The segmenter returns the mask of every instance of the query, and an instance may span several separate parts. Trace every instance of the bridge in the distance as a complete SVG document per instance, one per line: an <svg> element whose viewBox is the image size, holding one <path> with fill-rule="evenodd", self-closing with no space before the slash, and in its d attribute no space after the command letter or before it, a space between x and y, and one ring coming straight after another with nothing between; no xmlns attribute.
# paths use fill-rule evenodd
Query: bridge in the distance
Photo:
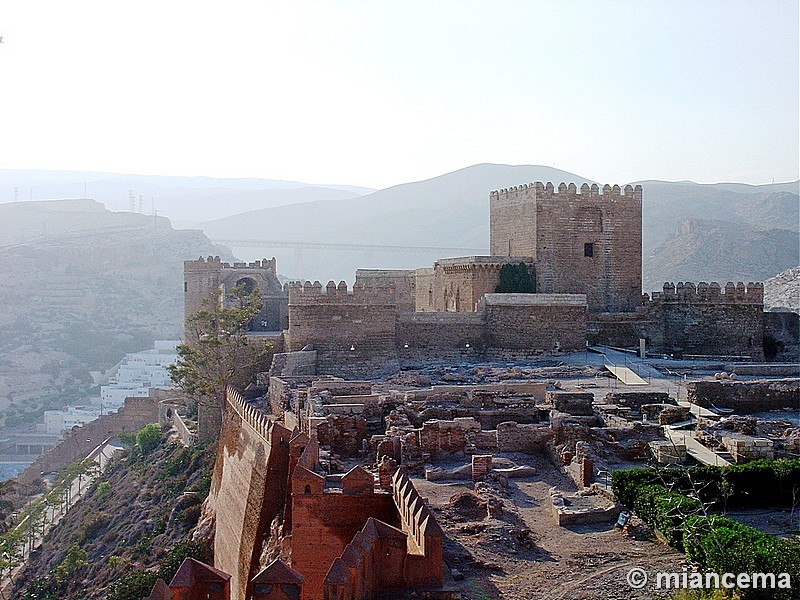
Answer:
<svg viewBox="0 0 800 600"><path fill-rule="evenodd" d="M211 241L218 244L237 247L270 248L277 248L319 250L363 251L393 253L421 253L428 254L432 252L441 252L447 254L455 253L460 256L483 255L487 254L487 248L431 246L395 245L385 244L359 244L316 242L280 241L272 240L250 240L212 239Z"/></svg>
<svg viewBox="0 0 800 600"><path fill-rule="evenodd" d="M369 263L375 253L400 254L433 254L438 257L484 255L488 254L488 247L457 247L378 244L363 244L293 241L271 240L257 240L211 239L214 243L231 247L248 248L281 248L294 250L294 259L296 272L301 273L303 269L303 250L349 251L360 251L364 253L365 259Z"/></svg>

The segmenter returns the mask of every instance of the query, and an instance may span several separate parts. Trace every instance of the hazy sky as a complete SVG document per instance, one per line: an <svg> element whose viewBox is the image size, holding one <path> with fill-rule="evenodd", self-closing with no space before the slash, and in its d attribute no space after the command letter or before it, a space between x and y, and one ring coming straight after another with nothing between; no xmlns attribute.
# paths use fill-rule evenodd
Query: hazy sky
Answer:
<svg viewBox="0 0 800 600"><path fill-rule="evenodd" d="M761 183L799 178L798 0L570 1L275 1L242 2L3 0L0 11L0 168L35 168L108 171L150 174L258 177L381 187L426 178L480 162L550 165L610 183L652 178Z"/></svg>

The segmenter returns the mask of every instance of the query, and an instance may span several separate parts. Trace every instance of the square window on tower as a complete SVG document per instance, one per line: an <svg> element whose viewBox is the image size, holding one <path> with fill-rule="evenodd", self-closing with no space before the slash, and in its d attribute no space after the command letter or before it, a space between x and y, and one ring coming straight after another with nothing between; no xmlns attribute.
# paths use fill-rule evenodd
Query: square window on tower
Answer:
<svg viewBox="0 0 800 600"><path fill-rule="evenodd" d="M584 256L587 257L593 257L593 243L585 243L584 246Z"/></svg>

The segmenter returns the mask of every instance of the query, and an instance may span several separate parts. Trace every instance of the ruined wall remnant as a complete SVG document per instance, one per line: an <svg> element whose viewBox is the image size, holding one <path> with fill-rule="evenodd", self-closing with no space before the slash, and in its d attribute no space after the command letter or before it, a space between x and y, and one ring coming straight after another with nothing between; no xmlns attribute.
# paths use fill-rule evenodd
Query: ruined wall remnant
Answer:
<svg viewBox="0 0 800 600"><path fill-rule="evenodd" d="M719 408L730 409L739 414L748 414L773 410L790 409L795 411L800 410L800 379L794 378L789 378L780 380L762 381L701 381L691 382L686 385L688 401L708 409Z"/></svg>
<svg viewBox="0 0 800 600"><path fill-rule="evenodd" d="M556 191L552 183L536 183L491 192L490 197L490 253L495 256L528 256L534 259L537 292L550 293L587 294L589 312L632 312L641 304L642 228L642 186L603 186L602 193L598 185L582 185L579 192L574 184L561 183Z"/></svg>
<svg viewBox="0 0 800 600"><path fill-rule="evenodd" d="M302 351L281 353L277 353L273 355L269 373L272 376L289 376L312 375L316 374L316 351Z"/></svg>
<svg viewBox="0 0 800 600"><path fill-rule="evenodd" d="M161 390L151 389L149 397L132 397L126 398L122 407L114 413L104 415L79 427L74 427L57 446L40 456L16 477L21 482L30 482L40 477L42 473L55 472L73 461L84 458L93 449L106 439L122 432L134 433L149 423L159 423L159 401L176 394L174 390Z"/></svg>
<svg viewBox="0 0 800 600"><path fill-rule="evenodd" d="M608 392L605 397L605 401L607 405L614 405L628 408L635 412L639 412L643 404L666 404L677 405L677 401L672 398L667 392Z"/></svg>
<svg viewBox="0 0 800 600"><path fill-rule="evenodd" d="M577 392L547 391L547 402L553 405L557 411L574 416L594 416L594 411L593 405L594 395L590 392Z"/></svg>
<svg viewBox="0 0 800 600"><path fill-rule="evenodd" d="M754 460L774 458L774 441L768 438L733 433L722 437L722 445L726 448L733 458L736 463L748 462Z"/></svg>

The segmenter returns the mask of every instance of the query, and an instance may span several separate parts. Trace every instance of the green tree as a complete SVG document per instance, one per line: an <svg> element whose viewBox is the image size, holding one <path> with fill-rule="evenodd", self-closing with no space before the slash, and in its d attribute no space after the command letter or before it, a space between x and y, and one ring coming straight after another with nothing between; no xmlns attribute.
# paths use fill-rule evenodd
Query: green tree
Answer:
<svg viewBox="0 0 800 600"><path fill-rule="evenodd" d="M252 381L256 373L266 368L272 345L264 342L251 342L247 336L248 324L259 314L262 305L258 288L249 292L242 286L237 286L224 303L216 302L189 317L186 332L187 342L178 346L178 362L168 369L172 379L188 394L198 402L220 406L228 384L243 388Z"/></svg>
<svg viewBox="0 0 800 600"><path fill-rule="evenodd" d="M500 280L495 289L495 293L535 293L535 286L527 266L522 261L516 265L510 264L505 264L501 269L499 275Z"/></svg>
<svg viewBox="0 0 800 600"><path fill-rule="evenodd" d="M151 423L142 427L136 435L136 444L143 456L148 454L160 443L162 436L161 431L158 425Z"/></svg>
<svg viewBox="0 0 800 600"><path fill-rule="evenodd" d="M87 552L81 548L76 542L69 548L64 560L55 568L55 576L56 584L59 588L75 577L76 572L89 564L87 560Z"/></svg>

